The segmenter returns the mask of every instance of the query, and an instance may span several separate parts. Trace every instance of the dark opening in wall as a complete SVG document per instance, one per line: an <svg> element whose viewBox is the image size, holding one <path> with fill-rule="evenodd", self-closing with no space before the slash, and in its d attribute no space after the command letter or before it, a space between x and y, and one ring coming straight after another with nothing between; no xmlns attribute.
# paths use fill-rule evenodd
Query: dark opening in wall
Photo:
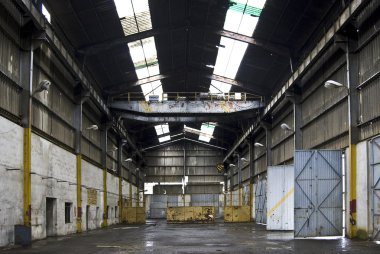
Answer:
<svg viewBox="0 0 380 254"><path fill-rule="evenodd" d="M68 202L65 202L65 223L71 223L72 219L71 217L71 213L72 203Z"/></svg>

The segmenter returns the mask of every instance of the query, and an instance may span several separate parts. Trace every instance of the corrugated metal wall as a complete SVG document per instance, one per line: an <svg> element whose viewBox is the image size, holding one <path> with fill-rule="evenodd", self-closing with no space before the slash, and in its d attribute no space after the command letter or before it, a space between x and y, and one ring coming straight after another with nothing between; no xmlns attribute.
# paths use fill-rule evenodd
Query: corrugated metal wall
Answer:
<svg viewBox="0 0 380 254"><path fill-rule="evenodd" d="M222 190L220 183L224 181L223 174L217 172L216 168L216 164L222 161L222 157L223 153L221 151L208 148L190 143L184 143L165 147L152 151L147 152L146 157L147 164L146 173L146 182L158 182L162 183L169 182L182 182L184 175L187 176L188 184L185 189L186 193L208 194L213 193L220 193ZM185 162L185 166L184 163L184 157L186 157Z"/></svg>
<svg viewBox="0 0 380 254"><path fill-rule="evenodd" d="M253 140L253 144L255 143L259 143L265 145L262 147L257 147L253 146L253 161L252 159L253 166L252 164L253 170L253 176L257 175L267 170L267 164L266 145L267 147L266 140L266 134L264 129L261 129L261 130Z"/></svg>
<svg viewBox="0 0 380 254"><path fill-rule="evenodd" d="M107 169L117 172L117 170L118 162L117 164L118 158L117 159L118 152L118 144L116 138L114 134L111 133L107 135Z"/></svg>
<svg viewBox="0 0 380 254"><path fill-rule="evenodd" d="M82 135L82 154L88 158L98 163L101 163L101 150L100 146L101 140L101 132L99 131L95 131L90 129L86 129L90 126L95 125L99 125L101 124L88 116L92 115L91 112L85 111L84 112L82 119L82 124L83 128Z"/></svg>
<svg viewBox="0 0 380 254"><path fill-rule="evenodd" d="M0 83L0 107L17 117L19 116L20 112L19 103L20 105L20 89L17 87L20 79L20 51L19 47L20 43L20 31L19 26L15 20L6 12L5 8L0 8Z"/></svg>
<svg viewBox="0 0 380 254"><path fill-rule="evenodd" d="M343 89L326 89L324 86L324 80L334 80L343 84L347 84L347 76L346 72L345 59L342 53L339 58L335 58L333 62L329 62L322 68L326 68L323 73L331 73L331 75L323 77L323 75L311 80L307 83L302 96L302 101L301 105L302 109L301 129L303 134L302 145L303 149L322 148L342 148L348 146L348 119L347 90ZM346 138L341 138L343 136Z"/></svg>
<svg viewBox="0 0 380 254"><path fill-rule="evenodd" d="M366 25L360 29L359 36L359 45L362 45L359 54L359 85L360 89L358 90L359 96L359 113L360 135L360 139L363 140L374 136L380 133L380 74L380 34L372 27L376 27L380 26L380 19L371 19Z"/></svg>
<svg viewBox="0 0 380 254"><path fill-rule="evenodd" d="M281 128L281 123L285 123L294 130L294 119L293 110L289 113L284 115L283 117L283 113L278 113L278 117L277 122L273 124L272 131L272 164L275 165L281 164L293 158L294 148L294 140L293 131L286 131Z"/></svg>

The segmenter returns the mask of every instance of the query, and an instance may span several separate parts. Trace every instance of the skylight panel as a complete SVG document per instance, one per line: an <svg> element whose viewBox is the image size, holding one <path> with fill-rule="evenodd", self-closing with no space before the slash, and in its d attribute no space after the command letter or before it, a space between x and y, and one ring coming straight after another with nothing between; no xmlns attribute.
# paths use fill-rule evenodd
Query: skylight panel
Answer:
<svg viewBox="0 0 380 254"><path fill-rule="evenodd" d="M161 81L154 81L140 86L143 92L146 101L149 101L149 95L158 95L159 97L159 101L163 101L162 100L163 91Z"/></svg>
<svg viewBox="0 0 380 254"><path fill-rule="evenodd" d="M221 38L220 44L226 46L223 48L219 48L219 49L214 70L214 74L219 75L233 79L235 79L236 75L242 59L243 58L248 45L247 43L239 41L224 37Z"/></svg>
<svg viewBox="0 0 380 254"><path fill-rule="evenodd" d="M114 0L117 11L123 28L124 33L126 36L140 32L145 31L152 29L151 19L149 5L148 0Z"/></svg>
<svg viewBox="0 0 380 254"><path fill-rule="evenodd" d="M210 142L211 138L209 137L205 137L207 136L200 135L199 138L200 141L209 142Z"/></svg>
<svg viewBox="0 0 380 254"><path fill-rule="evenodd" d="M209 122L207 123L202 123L201 130L200 129L201 133L199 136L199 140L202 141L206 142L210 142L212 136L215 128L215 123L211 123ZM204 134L206 135L201 135Z"/></svg>
<svg viewBox="0 0 380 254"><path fill-rule="evenodd" d="M160 137L159 140L160 143L171 140L171 139L170 135L166 135L168 136Z"/></svg>
<svg viewBox="0 0 380 254"><path fill-rule="evenodd" d="M236 0L230 1L232 5L231 5L227 12L223 29L248 36L252 36L258 22L263 7L264 7L266 0ZM224 76L233 79L235 79L242 60L245 54L248 44L243 42L224 37L221 37L220 45L225 47L219 47L216 63L214 69L214 74Z"/></svg>
<svg viewBox="0 0 380 254"><path fill-rule="evenodd" d="M228 93L230 91L231 87L231 85L229 84L214 80L211 80L211 85L209 91L209 92L214 94L223 93Z"/></svg>
<svg viewBox="0 0 380 254"><path fill-rule="evenodd" d="M156 125L155 128L156 132L158 136L171 132L169 131L169 127L168 123L164 123L166 124Z"/></svg>
<svg viewBox="0 0 380 254"><path fill-rule="evenodd" d="M134 64L136 71L137 77L140 79L159 74L159 67L157 57L157 53L155 44L154 37L150 37L148 38L128 43L128 45L132 60Z"/></svg>
<svg viewBox="0 0 380 254"><path fill-rule="evenodd" d="M45 17L48 22L51 23L51 15L50 13L42 3L42 13Z"/></svg>

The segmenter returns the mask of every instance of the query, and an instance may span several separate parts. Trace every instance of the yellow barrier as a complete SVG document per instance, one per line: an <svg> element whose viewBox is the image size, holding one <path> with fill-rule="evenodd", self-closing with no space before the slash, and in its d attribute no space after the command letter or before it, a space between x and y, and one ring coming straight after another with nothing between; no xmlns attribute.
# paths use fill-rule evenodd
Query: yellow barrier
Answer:
<svg viewBox="0 0 380 254"><path fill-rule="evenodd" d="M145 224L146 222L145 207L123 207L122 214L122 222L128 224Z"/></svg>
<svg viewBox="0 0 380 254"><path fill-rule="evenodd" d="M191 206L189 207L168 207L167 210L167 222L170 223L214 223L215 221L215 208L212 206Z"/></svg>
<svg viewBox="0 0 380 254"><path fill-rule="evenodd" d="M224 221L227 222L249 222L251 221L250 216L250 206L227 206L229 207L225 207L224 214Z"/></svg>

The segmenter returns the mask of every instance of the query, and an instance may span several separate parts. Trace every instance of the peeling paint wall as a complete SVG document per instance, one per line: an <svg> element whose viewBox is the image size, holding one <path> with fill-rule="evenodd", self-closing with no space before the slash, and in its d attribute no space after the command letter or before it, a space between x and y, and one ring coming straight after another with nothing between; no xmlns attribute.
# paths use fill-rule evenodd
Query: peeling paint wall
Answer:
<svg viewBox="0 0 380 254"><path fill-rule="evenodd" d="M52 198L56 199L56 208L55 229L56 235L64 235L76 232L77 203L76 188L76 157L71 153L32 133L32 166L31 170L32 178L32 199L31 203L32 207L32 239L41 239L46 237L46 198ZM65 203L70 203L71 205L69 222L65 222Z"/></svg>
<svg viewBox="0 0 380 254"><path fill-rule="evenodd" d="M357 226L358 230L363 230L368 233L368 214L369 208L368 201L368 193L369 189L368 182L368 173L370 169L368 166L369 161L368 160L368 149L367 142L365 141L360 143L356 145L357 153L357 211Z"/></svg>
<svg viewBox="0 0 380 254"><path fill-rule="evenodd" d="M19 126L0 116L0 246L8 245L14 242L14 224L23 224L23 173L22 169L23 165L23 129ZM18 169L16 170L6 170L8 169Z"/></svg>
<svg viewBox="0 0 380 254"><path fill-rule="evenodd" d="M103 220L103 186L103 170L100 168L95 166L84 160L82 160L82 184L85 188L82 188L82 230L90 230L95 229L101 227ZM88 204L88 190L96 190L96 205L92 205ZM88 217L88 223L86 222Z"/></svg>
<svg viewBox="0 0 380 254"><path fill-rule="evenodd" d="M119 213L120 209L118 204L119 198L119 178L109 173L107 173L107 194L108 192L107 200L107 204L109 208L108 215L108 225L110 225L115 224L119 222Z"/></svg>

